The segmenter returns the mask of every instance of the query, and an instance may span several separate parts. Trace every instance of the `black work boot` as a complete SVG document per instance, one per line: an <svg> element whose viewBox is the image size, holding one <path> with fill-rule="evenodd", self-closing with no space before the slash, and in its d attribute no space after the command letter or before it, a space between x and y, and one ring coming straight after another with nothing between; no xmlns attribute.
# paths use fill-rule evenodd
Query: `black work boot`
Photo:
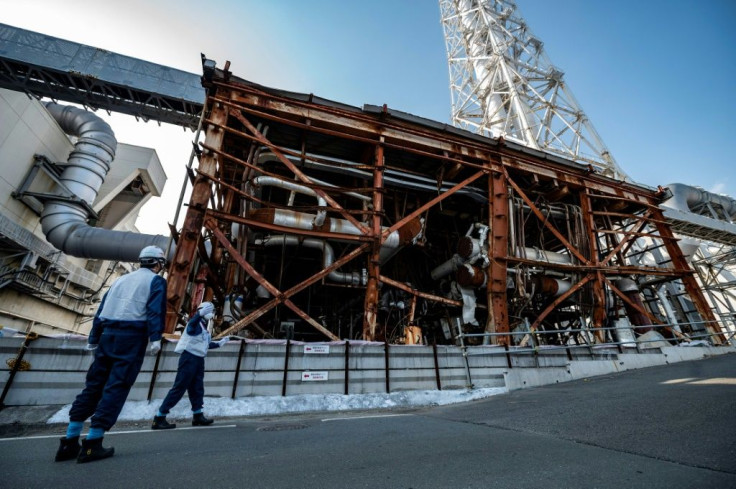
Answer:
<svg viewBox="0 0 736 489"><path fill-rule="evenodd" d="M158 429L172 429L176 427L176 423L170 423L166 420L166 416L155 416L152 424L151 429L157 430Z"/></svg>
<svg viewBox="0 0 736 489"><path fill-rule="evenodd" d="M60 440L60 445L57 451L55 458L56 462L71 460L77 458L80 451L81 447L79 443L79 436L69 438L63 436Z"/></svg>
<svg viewBox="0 0 736 489"><path fill-rule="evenodd" d="M193 415L192 426L204 426L211 425L214 421L214 420L206 418L203 413L197 413Z"/></svg>
<svg viewBox="0 0 736 489"><path fill-rule="evenodd" d="M81 450L77 458L77 463L84 463L104 459L113 456L114 452L114 447L106 448L102 447L103 438L98 438L90 440L85 438L82 442Z"/></svg>

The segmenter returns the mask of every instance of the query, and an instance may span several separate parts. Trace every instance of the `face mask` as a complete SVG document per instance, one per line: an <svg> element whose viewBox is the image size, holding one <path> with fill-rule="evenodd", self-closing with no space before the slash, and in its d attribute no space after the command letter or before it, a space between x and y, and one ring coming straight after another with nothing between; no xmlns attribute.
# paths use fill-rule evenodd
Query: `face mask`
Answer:
<svg viewBox="0 0 736 489"><path fill-rule="evenodd" d="M214 313L208 313L203 316L206 320L210 320L214 317Z"/></svg>

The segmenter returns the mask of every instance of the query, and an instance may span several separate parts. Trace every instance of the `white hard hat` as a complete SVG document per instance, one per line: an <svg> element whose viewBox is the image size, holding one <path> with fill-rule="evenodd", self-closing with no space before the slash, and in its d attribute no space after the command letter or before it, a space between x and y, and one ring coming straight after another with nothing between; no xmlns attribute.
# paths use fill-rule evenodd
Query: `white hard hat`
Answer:
<svg viewBox="0 0 736 489"><path fill-rule="evenodd" d="M203 302L197 307L197 311L198 311L200 316L204 316L208 314L216 312L215 311L215 306L213 303L209 302Z"/></svg>
<svg viewBox="0 0 736 489"><path fill-rule="evenodd" d="M164 251L159 247L154 245L150 245L143 248L139 255L139 260L142 265L152 266L159 263L162 267L165 266L166 262Z"/></svg>
<svg viewBox="0 0 736 489"><path fill-rule="evenodd" d="M215 308L213 302L203 302L198 306L197 310L200 316L210 320L214 316Z"/></svg>

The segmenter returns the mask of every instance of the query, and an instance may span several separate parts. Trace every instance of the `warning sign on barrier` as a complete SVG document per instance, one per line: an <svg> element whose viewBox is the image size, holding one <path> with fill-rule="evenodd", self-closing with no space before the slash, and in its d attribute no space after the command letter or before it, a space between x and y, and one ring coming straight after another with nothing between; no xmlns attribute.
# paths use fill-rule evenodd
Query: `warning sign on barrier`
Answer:
<svg viewBox="0 0 736 489"><path fill-rule="evenodd" d="M328 381L328 371L306 371L302 373L302 381Z"/></svg>
<svg viewBox="0 0 736 489"><path fill-rule="evenodd" d="M309 354L329 354L330 346L328 345L304 345L304 353Z"/></svg>

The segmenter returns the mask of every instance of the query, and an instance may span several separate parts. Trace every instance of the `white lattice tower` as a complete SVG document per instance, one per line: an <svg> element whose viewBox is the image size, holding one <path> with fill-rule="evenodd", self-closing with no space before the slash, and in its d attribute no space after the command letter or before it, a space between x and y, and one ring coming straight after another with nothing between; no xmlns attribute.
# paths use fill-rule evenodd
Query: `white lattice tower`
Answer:
<svg viewBox="0 0 736 489"><path fill-rule="evenodd" d="M630 180L613 158L563 80L563 73L551 64L543 49L543 43L533 35L518 13L515 3L509 0L440 0L441 19L445 38L449 67L453 125L491 137L503 137L533 148L556 154L585 165L589 165L602 174L620 180Z"/></svg>

